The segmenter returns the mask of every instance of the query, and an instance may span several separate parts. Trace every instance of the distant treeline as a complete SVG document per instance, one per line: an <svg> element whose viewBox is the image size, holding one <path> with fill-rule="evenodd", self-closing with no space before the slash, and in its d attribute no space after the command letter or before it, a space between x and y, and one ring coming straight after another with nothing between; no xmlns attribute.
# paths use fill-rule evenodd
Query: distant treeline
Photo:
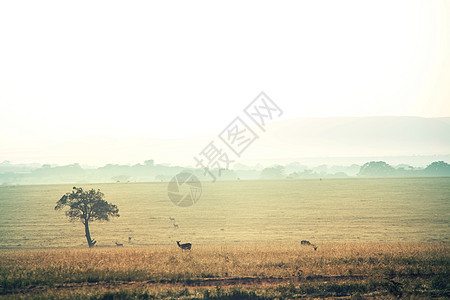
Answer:
<svg viewBox="0 0 450 300"><path fill-rule="evenodd" d="M146 160L144 164L126 165L109 164L98 168L84 168L77 164L62 166L13 164L7 161L0 163L0 185L29 184L82 183L125 182L167 182L175 175L183 171L193 172L200 180L232 180L275 179L324 178L369 177L419 177L450 176L450 165L443 161L433 162L425 168L418 168L403 164L402 165L392 166L382 161L374 161L368 162L361 166L355 164L348 166L333 166L321 165L313 168L309 168L297 162L284 165L277 165L265 168L258 166L251 167L239 164L232 170L208 170L197 168L187 168L179 166L155 165L153 160Z"/></svg>

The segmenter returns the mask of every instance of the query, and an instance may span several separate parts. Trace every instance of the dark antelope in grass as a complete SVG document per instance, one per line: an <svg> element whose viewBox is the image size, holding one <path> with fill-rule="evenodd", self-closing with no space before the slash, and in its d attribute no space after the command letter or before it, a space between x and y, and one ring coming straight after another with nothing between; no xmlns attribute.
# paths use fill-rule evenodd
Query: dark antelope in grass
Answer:
<svg viewBox="0 0 450 300"><path fill-rule="evenodd" d="M301 243L301 245L308 246L312 246L316 252L317 249L317 246L316 246L310 242L306 240L302 240Z"/></svg>
<svg viewBox="0 0 450 300"><path fill-rule="evenodd" d="M190 250L192 246L192 244L190 243L180 244L180 241L177 241L177 244L181 249L186 250Z"/></svg>

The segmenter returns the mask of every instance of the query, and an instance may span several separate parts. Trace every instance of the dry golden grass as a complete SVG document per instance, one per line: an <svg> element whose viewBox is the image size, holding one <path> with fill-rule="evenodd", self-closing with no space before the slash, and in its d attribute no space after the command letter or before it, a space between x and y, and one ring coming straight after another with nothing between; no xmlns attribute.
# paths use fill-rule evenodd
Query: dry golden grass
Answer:
<svg viewBox="0 0 450 300"><path fill-rule="evenodd" d="M292 243L269 244L246 244L219 246L209 245L193 245L192 251L183 251L176 246L132 247L4 251L0 252L0 281L2 285L1 293L8 297L31 296L102 299L109 296L119 298L209 298L224 299L240 297L271 299L277 298L357 296L363 295L383 298L400 294L412 297L449 296L448 287L450 257L449 244L430 243L322 243L316 251L311 247Z"/></svg>

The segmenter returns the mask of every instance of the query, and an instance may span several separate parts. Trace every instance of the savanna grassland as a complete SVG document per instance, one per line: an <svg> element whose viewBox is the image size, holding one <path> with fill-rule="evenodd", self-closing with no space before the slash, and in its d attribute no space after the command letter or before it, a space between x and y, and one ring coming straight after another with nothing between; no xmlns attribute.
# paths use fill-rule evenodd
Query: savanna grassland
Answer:
<svg viewBox="0 0 450 300"><path fill-rule="evenodd" d="M334 298L392 298L403 297L412 298L449 297L449 244L430 243L426 244L402 243L320 243L316 252L311 247L294 244L265 244L257 243L226 246L194 245L192 251L185 251L169 246L158 246L139 248L126 247L87 249L66 249L3 251L0 255L0 279L3 297L10 298L30 297L49 298L102 299L125 298L152 299L271 299L327 297Z"/></svg>
<svg viewBox="0 0 450 300"><path fill-rule="evenodd" d="M97 241L97 248L87 249L82 223L70 223L61 211L53 210L57 200L73 187L66 185L0 186L0 297L109 299L114 298L161 298L270 299L316 297L388 298L405 297L414 298L449 297L450 263L449 229L450 203L450 178L392 178L388 179L355 179L207 182L203 182L202 198L194 205L186 208L176 207L167 198L167 183L91 184L76 184L85 188L99 188L105 195L105 199L119 206L121 216L108 222L91 223L91 234ZM175 245L176 240L193 243L192 251L183 251ZM319 246L316 252L311 246L299 246L304 238ZM124 247L115 247L115 242L123 243ZM175 219L177 228L169 218Z"/></svg>

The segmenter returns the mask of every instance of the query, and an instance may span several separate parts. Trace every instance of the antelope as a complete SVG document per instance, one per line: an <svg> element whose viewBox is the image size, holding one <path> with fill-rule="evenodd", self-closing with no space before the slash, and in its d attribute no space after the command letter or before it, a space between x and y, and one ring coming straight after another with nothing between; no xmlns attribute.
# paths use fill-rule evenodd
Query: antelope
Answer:
<svg viewBox="0 0 450 300"><path fill-rule="evenodd" d="M178 224L176 224L175 219L176 218L169 217L169 218L172 222L174 229L178 229Z"/></svg>
<svg viewBox="0 0 450 300"><path fill-rule="evenodd" d="M184 250L190 250L192 245L191 243L180 244L180 241L177 241L177 243L178 247L179 247Z"/></svg>
<svg viewBox="0 0 450 300"><path fill-rule="evenodd" d="M116 246L121 247L123 247L123 243L118 243L117 241L115 242Z"/></svg>
<svg viewBox="0 0 450 300"><path fill-rule="evenodd" d="M318 247L310 242L306 240L302 240L301 243L301 245L308 246L312 246L314 249L316 251Z"/></svg>

